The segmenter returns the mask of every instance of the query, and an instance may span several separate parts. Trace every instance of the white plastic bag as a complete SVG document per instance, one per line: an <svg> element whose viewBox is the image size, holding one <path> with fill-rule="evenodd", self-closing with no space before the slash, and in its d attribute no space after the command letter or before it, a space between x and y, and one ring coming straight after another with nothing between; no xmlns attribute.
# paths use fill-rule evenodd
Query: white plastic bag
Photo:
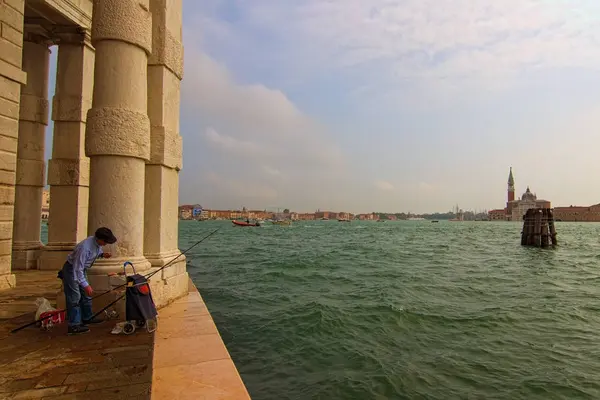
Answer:
<svg viewBox="0 0 600 400"><path fill-rule="evenodd" d="M123 328L126 322L121 322L117 323L111 332L113 334L119 334L123 333Z"/></svg>
<svg viewBox="0 0 600 400"><path fill-rule="evenodd" d="M48 311L52 311L56 310L46 298L41 297L36 299L35 303L38 308L37 309L35 316L35 320L39 319L41 314Z"/></svg>

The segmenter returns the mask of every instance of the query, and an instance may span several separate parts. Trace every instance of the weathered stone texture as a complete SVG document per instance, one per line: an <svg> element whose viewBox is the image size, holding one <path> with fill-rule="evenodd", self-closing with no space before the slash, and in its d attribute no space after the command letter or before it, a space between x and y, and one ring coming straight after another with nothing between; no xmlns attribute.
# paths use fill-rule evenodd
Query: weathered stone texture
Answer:
<svg viewBox="0 0 600 400"><path fill-rule="evenodd" d="M50 53L47 43L25 41L23 49L23 68L28 77L27 84L22 87L20 100L19 129L16 169L12 264L12 269L36 269L38 265L39 251L42 246L40 239L41 228L40 221L40 212L42 204L42 194L45 178L44 146L45 142L45 131L48 120L49 105L47 100L49 72L49 59Z"/></svg>
<svg viewBox="0 0 600 400"><path fill-rule="evenodd" d="M183 52L181 31L182 11L182 1L150 0L150 8L152 15L152 54L148 61L148 113L151 125L150 136L151 145L149 161L146 166L145 187L145 209L144 254L153 267L161 267L179 255L178 242L178 222L177 209L178 205L179 179L178 173L182 166L182 142L179 131L180 82L183 75ZM185 257L181 257L174 266L162 272L159 282L153 281L153 287L161 303L186 294L185 284L187 274L185 268Z"/></svg>
<svg viewBox="0 0 600 400"><path fill-rule="evenodd" d="M118 42L128 43L139 47L149 54L152 52L152 16L149 10L149 0L105 0L101 1L94 1L94 12L92 24L92 40L95 47L98 41L111 40Z"/></svg>

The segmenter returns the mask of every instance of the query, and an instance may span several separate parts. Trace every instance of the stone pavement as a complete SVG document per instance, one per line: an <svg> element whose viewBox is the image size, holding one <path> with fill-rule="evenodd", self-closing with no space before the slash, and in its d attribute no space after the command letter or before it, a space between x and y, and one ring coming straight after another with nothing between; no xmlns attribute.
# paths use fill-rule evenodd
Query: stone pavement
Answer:
<svg viewBox="0 0 600 400"><path fill-rule="evenodd" d="M13 334L8 333L11 329L32 321L36 310L35 298L41 296L54 300L60 285L55 272L26 271L17 273L17 288L0 293L0 307L4 319L0 321L0 399L149 399L152 376L153 335L142 331L130 336L113 335L109 333L116 321L109 321L91 327L91 332L80 336L67 336L65 323L55 327L50 331L42 331L34 326ZM13 317L24 312L28 314Z"/></svg>
<svg viewBox="0 0 600 400"><path fill-rule="evenodd" d="M60 286L55 273L28 272L17 272L17 288L0 293L0 377L0 399L136 399L169 400L173 399L242 400L250 398L233 362L199 293L191 282L187 296L160 310L158 328L154 335L141 330L132 335L114 335L110 333L115 320L92 326L90 333L71 337L66 335L66 325L57 326L47 333L33 326L14 334L9 333L10 329L32 321L34 317L36 297L44 296L52 300Z"/></svg>
<svg viewBox="0 0 600 400"><path fill-rule="evenodd" d="M28 313L36 311L35 300L38 297L45 297L53 303L56 298L57 293L61 287L61 283L57 276L57 271L33 271L18 271L17 274L18 279L16 288L0 291L0 322Z"/></svg>

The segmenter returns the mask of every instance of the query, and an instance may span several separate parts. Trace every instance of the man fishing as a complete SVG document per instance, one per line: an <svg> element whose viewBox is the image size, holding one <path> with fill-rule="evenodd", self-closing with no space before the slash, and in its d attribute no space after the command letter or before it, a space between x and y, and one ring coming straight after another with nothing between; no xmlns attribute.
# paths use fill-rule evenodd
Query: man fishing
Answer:
<svg viewBox="0 0 600 400"><path fill-rule="evenodd" d="M102 320L93 317L92 306L92 296L94 292L87 280L87 269L91 268L94 262L98 258L110 258L111 254L103 251L102 247L108 244L114 244L117 240L111 230L105 227L98 228L94 235L87 238L77 244L72 252L67 256L67 260L58 275L63 281L67 312L68 328L68 334L73 335L85 333L89 331L87 325L102 322Z"/></svg>

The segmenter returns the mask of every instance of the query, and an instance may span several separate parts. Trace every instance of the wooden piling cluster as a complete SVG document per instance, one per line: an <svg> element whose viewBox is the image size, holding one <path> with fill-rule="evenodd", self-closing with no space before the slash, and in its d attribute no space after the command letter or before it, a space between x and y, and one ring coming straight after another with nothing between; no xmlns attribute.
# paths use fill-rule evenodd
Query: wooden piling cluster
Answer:
<svg viewBox="0 0 600 400"><path fill-rule="evenodd" d="M526 246L532 246L545 248L550 246L550 244L554 246L557 245L557 237L552 210L548 208L535 208L528 210L523 218L524 219L521 242L521 245Z"/></svg>

